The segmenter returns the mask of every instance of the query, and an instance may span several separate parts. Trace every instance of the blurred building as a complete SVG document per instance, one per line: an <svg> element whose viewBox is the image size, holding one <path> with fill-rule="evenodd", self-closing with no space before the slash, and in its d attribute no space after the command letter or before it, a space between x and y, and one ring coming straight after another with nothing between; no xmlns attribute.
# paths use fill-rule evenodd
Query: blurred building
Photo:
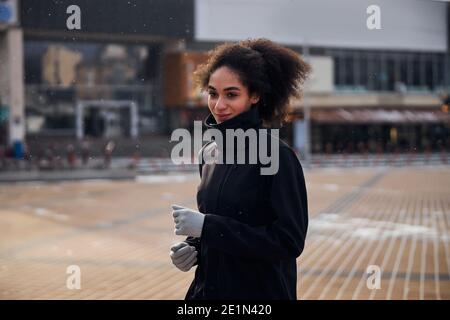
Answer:
<svg viewBox="0 0 450 320"><path fill-rule="evenodd" d="M0 63L0 128L2 145L25 140L33 147L50 140L66 144L84 135L102 141L112 135L128 144L138 134L142 145L148 145L154 135L166 135L179 126L191 128L194 120L203 119L208 113L205 95L194 88L191 75L196 66L206 60L208 50L225 41L236 41L251 37L265 37L292 48L308 60L314 71L301 100L292 102L291 116L294 122L282 129L282 136L303 153L369 152L428 151L450 150L448 106L444 102L450 86L449 29L449 3L444 1L420 0L378 0L375 10L369 0L258 0L254 1L162 0L146 1L96 0L54 1L8 0L0 2L7 14L0 14L0 59L7 63ZM137 106L138 124L133 124L131 113L131 103ZM68 10L73 4L79 7L79 30L74 23L77 12Z"/></svg>
<svg viewBox="0 0 450 320"><path fill-rule="evenodd" d="M83 57L79 52L74 51L59 45L50 45L47 49L42 58L42 83L52 86L60 86L67 87L72 85L75 83L76 67Z"/></svg>
<svg viewBox="0 0 450 320"><path fill-rule="evenodd" d="M81 130L83 135L99 141L100 145L112 136L123 140L123 144L133 145L138 131L141 139L156 134L166 134L169 130L163 100L163 58L165 54L180 49L179 43L192 38L194 10L194 1L175 0L137 1L104 0L96 1L52 1L11 0L0 2L3 8L12 8L13 16L8 12L6 21L6 10L0 8L0 19L5 19L0 25L0 66L6 70L0 75L1 87L0 96L2 103L0 119L9 119L1 122L1 144L11 146L15 141L26 142L31 150L48 143L66 145L79 137L78 106L82 104ZM131 106L137 106L138 111L136 116Z"/></svg>
<svg viewBox="0 0 450 320"><path fill-rule="evenodd" d="M306 87L303 100L292 102L292 117L296 120L282 131L284 135L300 152L326 153L431 151L450 150L450 117L444 101L449 92L450 80L449 39L449 2L421 0L376 1L377 8L373 8L373 1L357 0L333 1L329 0L271 1L244 2L233 0L227 2L200 0L196 2L196 15L195 41L187 43L187 50L206 51L222 41L233 41L251 37L265 37L290 47L304 56L313 66L313 74ZM379 29L371 28L375 22L379 24Z"/></svg>

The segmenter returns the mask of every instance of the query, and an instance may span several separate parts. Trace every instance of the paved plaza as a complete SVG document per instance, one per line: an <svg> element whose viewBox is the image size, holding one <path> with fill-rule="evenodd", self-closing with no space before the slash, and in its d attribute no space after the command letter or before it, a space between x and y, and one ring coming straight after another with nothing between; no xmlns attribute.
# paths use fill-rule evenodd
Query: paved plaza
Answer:
<svg viewBox="0 0 450 320"><path fill-rule="evenodd" d="M194 269L186 273L180 271L171 264L169 249L171 244L185 238L174 235L170 204L175 203L196 209L195 194L199 180L198 173L141 176L133 180L91 180L64 182L0 183L0 299L183 299L194 274ZM450 165L421 167L343 168L339 169L325 168L305 171L309 202L310 223L305 249L298 261L298 298L304 299L450 299ZM68 266L79 266L81 289L67 288ZM379 288L373 287L377 275L380 276Z"/></svg>

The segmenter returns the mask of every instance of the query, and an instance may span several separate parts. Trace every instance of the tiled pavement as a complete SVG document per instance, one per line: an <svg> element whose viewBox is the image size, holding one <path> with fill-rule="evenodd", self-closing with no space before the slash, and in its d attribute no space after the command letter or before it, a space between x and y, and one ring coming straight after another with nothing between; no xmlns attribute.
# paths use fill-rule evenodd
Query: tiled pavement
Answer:
<svg viewBox="0 0 450 320"><path fill-rule="evenodd" d="M192 279L194 270L184 273L172 266L168 255L170 245L184 238L173 235L170 203L177 203L195 208L195 192L199 177L195 174L146 177L133 181L81 181L77 182L0 184L0 299L182 299ZM305 249L299 260L298 296L302 299L450 299L450 166L435 167L336 169L315 169L306 172L310 215L310 225ZM69 265L78 265L81 271L81 289L68 289L66 283L69 276L66 271ZM369 289L367 268L373 264L381 270L380 289Z"/></svg>

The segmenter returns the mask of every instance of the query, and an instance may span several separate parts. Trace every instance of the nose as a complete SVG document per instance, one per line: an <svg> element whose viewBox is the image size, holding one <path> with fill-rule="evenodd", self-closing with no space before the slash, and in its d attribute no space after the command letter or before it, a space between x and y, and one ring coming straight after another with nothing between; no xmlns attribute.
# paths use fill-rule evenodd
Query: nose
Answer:
<svg viewBox="0 0 450 320"><path fill-rule="evenodd" d="M219 97L214 108L216 112L222 112L227 109L227 107L225 103L221 97Z"/></svg>

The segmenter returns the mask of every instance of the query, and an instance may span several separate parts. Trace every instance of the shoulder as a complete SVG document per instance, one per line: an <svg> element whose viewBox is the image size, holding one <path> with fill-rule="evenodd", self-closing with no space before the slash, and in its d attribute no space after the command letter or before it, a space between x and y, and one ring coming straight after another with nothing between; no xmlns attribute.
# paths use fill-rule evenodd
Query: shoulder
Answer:
<svg viewBox="0 0 450 320"><path fill-rule="evenodd" d="M280 158L282 157L286 160L294 161L294 162L299 164L300 166L300 160L295 150L284 141L280 139L280 149L279 147L280 154Z"/></svg>
<svg viewBox="0 0 450 320"><path fill-rule="evenodd" d="M297 153L291 146L277 135L275 135L271 133L269 133L270 141L271 144L274 143L279 147L277 148L280 162L280 165L285 164L283 165L287 165L290 164L298 166L297 165L301 168L301 163Z"/></svg>
<svg viewBox="0 0 450 320"><path fill-rule="evenodd" d="M264 149L267 150L267 159L264 155L265 161L262 165L261 172L262 175L269 175L274 177L277 179L292 179L292 178L303 174L301 163L294 149L287 143L283 139L279 138L278 132L273 130L269 130L266 135L267 139L267 145L265 141L261 141L259 142L266 145L268 149L263 148L262 154L265 154Z"/></svg>
<svg viewBox="0 0 450 320"><path fill-rule="evenodd" d="M279 165L280 171L286 175L296 176L299 175L303 176L303 169L299 158L297 154L292 147L291 147L286 143L280 139L279 156Z"/></svg>

